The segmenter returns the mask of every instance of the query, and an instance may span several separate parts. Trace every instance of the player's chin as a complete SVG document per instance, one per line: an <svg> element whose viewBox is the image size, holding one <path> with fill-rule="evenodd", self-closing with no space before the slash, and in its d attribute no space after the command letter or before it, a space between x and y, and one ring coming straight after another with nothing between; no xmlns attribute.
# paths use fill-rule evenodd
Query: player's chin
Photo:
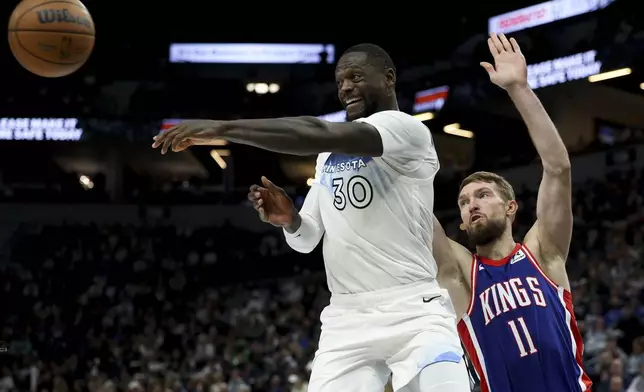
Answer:
<svg viewBox="0 0 644 392"><path fill-rule="evenodd" d="M485 233L487 229L486 225L481 222L477 221L472 223L467 227L467 232L469 236L474 237L478 237Z"/></svg>
<svg viewBox="0 0 644 392"><path fill-rule="evenodd" d="M474 221L470 222L469 227L472 229L476 230L480 230L485 228L485 225L484 218L482 217Z"/></svg>
<svg viewBox="0 0 644 392"><path fill-rule="evenodd" d="M365 117L367 117L365 108L362 102L349 106L346 110L346 121L349 122ZM351 106L356 106L354 107Z"/></svg>

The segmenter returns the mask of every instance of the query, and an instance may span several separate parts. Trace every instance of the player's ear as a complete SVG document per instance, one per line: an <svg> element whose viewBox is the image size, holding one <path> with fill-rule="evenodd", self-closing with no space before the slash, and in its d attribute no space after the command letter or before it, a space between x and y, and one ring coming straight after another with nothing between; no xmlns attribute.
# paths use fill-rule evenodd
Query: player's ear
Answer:
<svg viewBox="0 0 644 392"><path fill-rule="evenodd" d="M395 71L391 68L389 68L385 70L385 77L387 88L391 91L395 91L396 77Z"/></svg>
<svg viewBox="0 0 644 392"><path fill-rule="evenodd" d="M511 200L506 203L506 215L509 216L515 216L518 210L518 204L515 200Z"/></svg>

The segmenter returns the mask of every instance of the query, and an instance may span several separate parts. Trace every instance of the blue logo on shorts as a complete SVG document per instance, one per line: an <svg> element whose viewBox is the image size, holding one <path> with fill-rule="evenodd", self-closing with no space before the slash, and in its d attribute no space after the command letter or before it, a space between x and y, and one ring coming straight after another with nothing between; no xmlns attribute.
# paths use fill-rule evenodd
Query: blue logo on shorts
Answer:
<svg viewBox="0 0 644 392"><path fill-rule="evenodd" d="M460 363L462 356L455 352L449 351L441 354L437 356L431 360L423 363L419 363L418 366L421 369L426 367L432 364L442 362L447 362Z"/></svg>

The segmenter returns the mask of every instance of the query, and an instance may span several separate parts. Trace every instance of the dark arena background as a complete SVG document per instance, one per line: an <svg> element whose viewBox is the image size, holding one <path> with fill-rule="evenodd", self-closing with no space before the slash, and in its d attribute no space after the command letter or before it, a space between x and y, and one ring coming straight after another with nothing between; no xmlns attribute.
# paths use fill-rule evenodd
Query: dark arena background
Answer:
<svg viewBox="0 0 644 392"><path fill-rule="evenodd" d="M142 391L161 392L305 392L320 329L319 313L329 300L320 251L305 256L291 251L279 230L262 223L246 200L247 188L265 175L301 203L314 172L314 158L281 155L246 146L226 144L163 156L151 148L153 136L184 118L226 119L310 115L344 121L333 77L335 63L346 47L368 41L387 49L398 68L398 95L402 110L421 118L432 131L442 165L435 182L436 212L451 236L459 237L456 202L459 181L474 170L496 171L509 179L517 191L520 208L515 230L519 240L532 223L541 168L523 122L503 91L491 84L479 61L490 61L486 41L489 31L504 32L518 40L528 61L530 82L556 124L571 154L574 188L574 236L567 266L573 289L576 315L585 340L584 362L598 392L644 391L644 24L636 0L568 0L467 3L427 4L426 20L416 17L411 23L371 4L334 6L326 19L316 13L321 4L298 4L299 9L246 17L252 10L226 11L224 6L189 0L176 3L86 0L96 24L96 47L88 63L72 76L49 80L27 73L12 57L7 42L0 45L0 380L0 392ZM16 1L5 1L2 9L7 21ZM406 13L425 13L409 3Z"/></svg>

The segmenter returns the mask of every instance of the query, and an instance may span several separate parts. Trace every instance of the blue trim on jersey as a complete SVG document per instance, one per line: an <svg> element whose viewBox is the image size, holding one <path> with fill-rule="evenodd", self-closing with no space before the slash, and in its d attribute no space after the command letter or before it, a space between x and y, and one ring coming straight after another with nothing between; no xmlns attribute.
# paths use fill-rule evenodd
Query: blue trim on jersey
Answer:
<svg viewBox="0 0 644 392"><path fill-rule="evenodd" d="M335 153L331 153L327 158L323 166L320 180L320 184L324 186L331 187L328 180L329 176L337 173L352 172L358 172L370 162L373 161L373 157L368 157L352 156Z"/></svg>
<svg viewBox="0 0 644 392"><path fill-rule="evenodd" d="M323 173L335 173L345 171L355 170L357 173L361 167L361 166L357 164L361 161L365 164L373 160L373 157L368 157L352 156L335 153L331 153L325 162L323 169Z"/></svg>

